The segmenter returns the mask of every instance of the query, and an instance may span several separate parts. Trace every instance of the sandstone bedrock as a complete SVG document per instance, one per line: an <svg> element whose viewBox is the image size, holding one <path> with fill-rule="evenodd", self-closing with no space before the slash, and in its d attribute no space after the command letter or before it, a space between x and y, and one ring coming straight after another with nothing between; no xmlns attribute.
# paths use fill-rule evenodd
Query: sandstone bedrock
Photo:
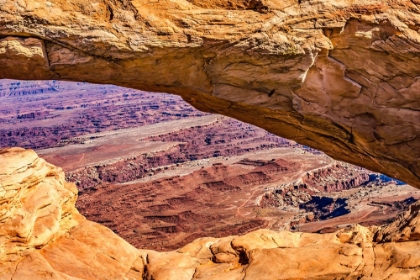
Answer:
<svg viewBox="0 0 420 280"><path fill-rule="evenodd" d="M285 279L417 279L420 274L420 203L413 204L408 211L392 224L385 227L365 227L358 225L332 233L319 234L282 231L278 232L262 229L240 236L231 236L220 238L200 238L175 251L163 252L137 249L105 227L85 219L74 207L78 192L74 184L65 182L62 169L46 162L33 151L20 148L0 149L0 189L1 195L0 206L0 279L26 280L49 279L146 279L150 280L219 279L258 279L262 280Z"/></svg>
<svg viewBox="0 0 420 280"><path fill-rule="evenodd" d="M157 1L69 0L0 0L0 78L69 80L112 84L150 91L167 92L180 95L189 103L201 110L230 116L259 126L275 134L324 151L334 158L363 166L399 179L413 186L420 187L420 66L420 37L419 33L420 9L418 0L300 0L230 0L163 0Z"/></svg>

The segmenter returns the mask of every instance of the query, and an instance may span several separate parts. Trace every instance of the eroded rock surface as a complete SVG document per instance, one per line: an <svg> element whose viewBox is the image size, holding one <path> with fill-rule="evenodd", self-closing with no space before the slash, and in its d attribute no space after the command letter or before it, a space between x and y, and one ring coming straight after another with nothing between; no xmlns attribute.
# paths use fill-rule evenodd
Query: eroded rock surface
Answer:
<svg viewBox="0 0 420 280"><path fill-rule="evenodd" d="M176 93L201 110L223 114L260 126L276 134L324 151L335 158L366 167L400 179L416 187L420 187L420 112L420 67L420 36L418 32L420 21L420 8L415 0L323 1L306 0L270 1L225 0L207 1L196 0L126 1L100 0L86 1L40 0L0 0L0 78L73 80L113 84L145 90Z"/></svg>
<svg viewBox="0 0 420 280"><path fill-rule="evenodd" d="M385 228L355 226L327 234L295 233L284 231L259 230L240 236L232 236L221 238L200 238L178 250L162 253L134 248L107 228L87 220L77 212L74 206L76 195L75 186L65 182L62 170L40 159L34 151L17 148L0 150L0 186L2 191L0 245L0 279L152 279L156 280L205 279L297 279L415 279L420 273L420 242L418 238L419 219L418 214L419 204L414 205L400 220Z"/></svg>
<svg viewBox="0 0 420 280"><path fill-rule="evenodd" d="M139 256L139 251L117 236L110 230L95 223L86 220L75 208L77 189L74 184L65 182L63 169L54 166L39 158L34 151L17 148L0 150L0 190L1 194L0 207L0 279L101 279L140 279L141 275L136 268L136 260Z"/></svg>

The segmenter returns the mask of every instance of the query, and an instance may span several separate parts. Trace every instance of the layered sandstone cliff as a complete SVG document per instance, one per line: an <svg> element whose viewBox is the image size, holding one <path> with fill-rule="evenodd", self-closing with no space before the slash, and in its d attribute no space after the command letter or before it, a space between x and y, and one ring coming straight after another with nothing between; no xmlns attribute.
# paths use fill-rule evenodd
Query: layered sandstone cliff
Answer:
<svg viewBox="0 0 420 280"><path fill-rule="evenodd" d="M400 179L414 186L420 187L420 94L420 55L420 9L418 0L322 0L254 0L165 0L153 1L131 0L69 0L0 0L0 78L73 80L106 83L147 90L177 93L199 109L231 116L264 128L276 134L322 150L335 158L364 166Z"/></svg>
<svg viewBox="0 0 420 280"><path fill-rule="evenodd" d="M260 230L240 236L231 236L223 238L201 238L176 251L160 253L153 251L136 249L105 227L89 221L79 214L73 205L77 196L75 186L65 182L63 171L39 158L34 151L17 148L0 150L0 190L2 194L0 206L0 279L152 279L156 280L209 279L404 279L414 279L420 275L419 205L415 205L399 220L386 228L368 228L356 225L351 228L328 234L317 234L282 232Z"/></svg>

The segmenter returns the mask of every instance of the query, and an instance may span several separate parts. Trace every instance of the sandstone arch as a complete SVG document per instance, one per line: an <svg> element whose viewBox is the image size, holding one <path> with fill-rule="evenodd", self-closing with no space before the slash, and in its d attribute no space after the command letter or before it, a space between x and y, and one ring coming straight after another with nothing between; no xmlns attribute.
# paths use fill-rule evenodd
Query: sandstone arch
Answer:
<svg viewBox="0 0 420 280"><path fill-rule="evenodd" d="M402 0L340 1L264 1L204 1L76 0L69 1L57 0L0 0L0 78L27 79L55 79L106 83L146 90L168 92L181 95L185 100L201 110L224 114L262 127L276 134L324 151L334 157L394 176L420 188L420 36L418 32L420 21L420 8L415 1Z"/></svg>

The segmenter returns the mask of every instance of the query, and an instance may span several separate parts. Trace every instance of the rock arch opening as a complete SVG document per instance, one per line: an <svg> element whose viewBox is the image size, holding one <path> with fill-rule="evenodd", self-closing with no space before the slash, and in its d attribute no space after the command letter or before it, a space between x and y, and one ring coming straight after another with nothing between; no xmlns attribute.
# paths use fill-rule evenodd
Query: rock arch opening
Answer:
<svg viewBox="0 0 420 280"><path fill-rule="evenodd" d="M332 231L351 221L370 225L388 223L403 209L417 200L418 193L406 185L401 187L389 178L362 168L336 161L317 151L292 141L277 137L261 129L223 116L204 113L196 110L174 95L145 92L112 86L54 81L29 82L25 81L5 80L0 83L2 107L0 114L1 127L0 132L1 146L21 146L35 149L42 158L64 169L67 180L76 184L79 192L78 209L88 219L103 224L139 248L165 250L177 249L199 237L243 234L261 228L295 230L311 232Z"/></svg>

